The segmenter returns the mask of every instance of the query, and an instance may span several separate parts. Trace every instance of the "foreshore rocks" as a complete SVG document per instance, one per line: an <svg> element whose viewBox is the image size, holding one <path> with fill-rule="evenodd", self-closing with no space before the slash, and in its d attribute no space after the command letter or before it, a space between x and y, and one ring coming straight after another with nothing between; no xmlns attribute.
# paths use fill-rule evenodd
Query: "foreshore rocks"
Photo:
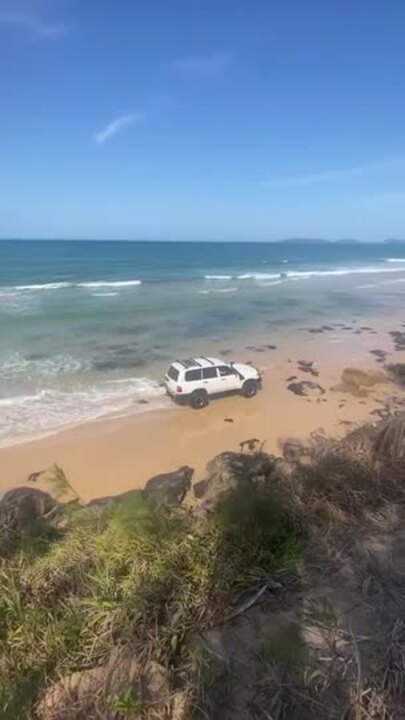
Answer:
<svg viewBox="0 0 405 720"><path fill-rule="evenodd" d="M297 382L293 382L288 385L287 389L299 396L312 397L319 397L325 394L326 390L318 383L311 381L299 381Z"/></svg>
<svg viewBox="0 0 405 720"><path fill-rule="evenodd" d="M396 351L404 351L405 349L405 331L392 331L389 333L393 339L394 343L394 347Z"/></svg>
<svg viewBox="0 0 405 720"><path fill-rule="evenodd" d="M310 374L315 377L319 377L319 373L314 367L314 362L312 361L298 360L297 365L298 365L298 369L302 372Z"/></svg>

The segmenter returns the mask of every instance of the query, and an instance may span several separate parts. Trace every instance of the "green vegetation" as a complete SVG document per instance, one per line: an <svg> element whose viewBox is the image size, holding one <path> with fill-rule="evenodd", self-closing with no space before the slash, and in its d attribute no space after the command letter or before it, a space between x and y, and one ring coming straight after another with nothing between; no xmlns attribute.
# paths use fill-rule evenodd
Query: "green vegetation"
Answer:
<svg viewBox="0 0 405 720"><path fill-rule="evenodd" d="M254 586L287 562L291 567L301 554L299 532L282 502L274 493L258 489L249 495L244 491L222 501L208 518L200 522L184 511L170 511L149 504L142 493L135 491L124 503L108 508L83 508L67 515L67 525L52 542L46 537L39 553L37 547L19 549L11 558L0 561L0 704L3 719L28 717L47 681L81 668L92 667L108 659L112 648L123 642L133 648L138 657L149 655L183 679L187 675L189 683L195 671L194 636L224 618L241 592ZM120 718L142 707L132 691L109 698Z"/></svg>

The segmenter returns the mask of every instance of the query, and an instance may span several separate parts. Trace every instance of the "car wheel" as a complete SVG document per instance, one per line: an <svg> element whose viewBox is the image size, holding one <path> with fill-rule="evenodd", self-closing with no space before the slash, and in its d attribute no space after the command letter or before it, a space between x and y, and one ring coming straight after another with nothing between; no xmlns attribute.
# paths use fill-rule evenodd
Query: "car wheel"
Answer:
<svg viewBox="0 0 405 720"><path fill-rule="evenodd" d="M190 404L193 409L201 409L207 406L209 402L208 394L203 390L197 390L192 393L190 400Z"/></svg>
<svg viewBox="0 0 405 720"><path fill-rule="evenodd" d="M242 388L242 395L246 398L250 398L256 395L258 389L257 382L254 380L247 380L244 384Z"/></svg>

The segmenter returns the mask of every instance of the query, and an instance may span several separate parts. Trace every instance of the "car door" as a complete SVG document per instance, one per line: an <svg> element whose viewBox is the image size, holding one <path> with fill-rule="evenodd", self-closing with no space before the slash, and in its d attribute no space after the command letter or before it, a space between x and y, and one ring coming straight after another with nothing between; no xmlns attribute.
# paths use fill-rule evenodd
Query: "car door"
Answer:
<svg viewBox="0 0 405 720"><path fill-rule="evenodd" d="M203 368L202 373L202 387L210 394L216 394L221 392L220 387L220 382L218 377L217 368L213 366Z"/></svg>
<svg viewBox="0 0 405 720"><path fill-rule="evenodd" d="M202 380L202 369L193 369L185 371L184 382L184 391L187 395L191 395L193 391L201 389L202 384L201 380Z"/></svg>
<svg viewBox="0 0 405 720"><path fill-rule="evenodd" d="M226 392L233 391L239 388L239 382L237 376L235 372L231 367L226 365L218 366L218 383L220 388L219 392Z"/></svg>

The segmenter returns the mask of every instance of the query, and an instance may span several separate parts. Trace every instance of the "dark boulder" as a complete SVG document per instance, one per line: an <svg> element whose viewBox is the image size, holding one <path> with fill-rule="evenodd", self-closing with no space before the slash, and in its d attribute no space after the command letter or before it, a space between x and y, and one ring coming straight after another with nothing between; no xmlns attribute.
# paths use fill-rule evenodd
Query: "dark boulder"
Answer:
<svg viewBox="0 0 405 720"><path fill-rule="evenodd" d="M387 369L391 376L394 381L401 384L405 384L405 363L396 363L388 365Z"/></svg>
<svg viewBox="0 0 405 720"><path fill-rule="evenodd" d="M207 465L207 477L194 485L194 494L197 499L203 498L213 502L233 491L246 486L263 483L269 479L276 465L276 457L259 451L253 454L230 452L224 452L212 459Z"/></svg>
<svg viewBox="0 0 405 720"><path fill-rule="evenodd" d="M316 382L310 381L301 381L299 382L294 382L290 383L287 387L290 391L299 396L314 397L318 397L322 395L326 392L324 388Z"/></svg>
<svg viewBox="0 0 405 720"><path fill-rule="evenodd" d="M381 349L375 349L368 351L375 356L378 360L383 360L383 362L386 358L388 353L385 351Z"/></svg>
<svg viewBox="0 0 405 720"><path fill-rule="evenodd" d="M308 457L310 453L309 445L305 444L299 439L293 438L289 438L283 443L282 447L283 457L286 462L290 464L300 464L304 456Z"/></svg>
<svg viewBox="0 0 405 720"><path fill-rule="evenodd" d="M158 505L164 505L168 507L174 507L181 504L191 487L191 481L194 471L191 467L183 466L176 471L155 476L150 479L146 484L143 493L154 503ZM87 505L87 507L95 507L106 508L112 505L116 505L130 499L135 494L142 491L134 489L116 495L108 496L92 499Z"/></svg>
<svg viewBox="0 0 405 720"><path fill-rule="evenodd" d="M308 373L316 377L319 376L319 372L313 367L314 365L313 361L309 361L299 360L297 364L298 364L298 367L301 372Z"/></svg>
<svg viewBox="0 0 405 720"><path fill-rule="evenodd" d="M51 529L47 522L47 517L53 510L57 510L59 504L47 493L39 489L28 487L19 487L6 492L0 502L0 555L6 555L12 552L17 544L24 538L28 537L41 529Z"/></svg>
<svg viewBox="0 0 405 720"><path fill-rule="evenodd" d="M150 479L146 484L144 490L145 494L156 504L169 506L171 507L180 505L191 487L191 480L194 472L193 468L187 466L183 466L176 471L155 476Z"/></svg>

